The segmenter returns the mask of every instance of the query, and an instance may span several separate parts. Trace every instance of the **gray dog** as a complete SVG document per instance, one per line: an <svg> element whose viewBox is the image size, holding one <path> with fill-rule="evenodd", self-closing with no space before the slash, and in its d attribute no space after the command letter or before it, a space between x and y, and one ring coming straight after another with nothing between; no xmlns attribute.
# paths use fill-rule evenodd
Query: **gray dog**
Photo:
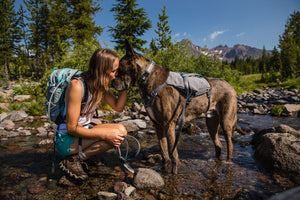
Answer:
<svg viewBox="0 0 300 200"><path fill-rule="evenodd" d="M176 145L178 138L175 133L175 125L183 112L185 121L199 118L202 113L206 113L206 124L212 140L215 146L216 158L220 158L222 146L218 134L219 125L223 130L223 134L227 143L227 160L231 162L233 153L232 134L236 124L237 118L237 96L235 90L225 81L221 79L211 78L204 78L205 82L209 84L210 88L209 92L203 94L192 98L186 95L184 90L179 89L168 83L169 77L174 73L163 67L150 61L141 55L135 53L130 43L126 40L126 55L120 61L120 66L118 70L118 74L112 85L116 90L120 91L132 86L138 86L140 94L146 104L146 109L149 116L153 122L159 141L162 156L164 160L164 170L169 173L177 174L178 171L179 159Z"/></svg>

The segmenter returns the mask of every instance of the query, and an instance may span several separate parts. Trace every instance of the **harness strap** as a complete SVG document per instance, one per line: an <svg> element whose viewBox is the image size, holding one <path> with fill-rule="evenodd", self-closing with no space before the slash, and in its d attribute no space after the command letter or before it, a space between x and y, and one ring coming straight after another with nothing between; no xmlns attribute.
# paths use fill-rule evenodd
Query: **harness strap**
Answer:
<svg viewBox="0 0 300 200"><path fill-rule="evenodd" d="M150 105L150 104L157 95L160 90L168 84L165 82L159 86L153 91L148 95L146 95L147 101L142 103L144 104L145 108L146 107Z"/></svg>
<svg viewBox="0 0 300 200"><path fill-rule="evenodd" d="M186 107L190 102L192 98L192 95L190 89L188 80L184 74L181 74L184 79L185 88L187 93L187 96L186 101L184 105L183 109L181 113L181 118L180 122L179 127L177 130L176 136L175 140L174 145L171 152L170 153L170 157L173 157L173 154L178 143L180 135L181 134L184 122L184 116Z"/></svg>

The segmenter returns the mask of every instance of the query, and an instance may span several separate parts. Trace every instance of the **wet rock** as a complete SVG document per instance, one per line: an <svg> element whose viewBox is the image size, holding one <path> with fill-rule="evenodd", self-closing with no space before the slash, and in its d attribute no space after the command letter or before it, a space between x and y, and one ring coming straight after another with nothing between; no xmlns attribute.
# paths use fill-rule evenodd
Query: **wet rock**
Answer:
<svg viewBox="0 0 300 200"><path fill-rule="evenodd" d="M122 193L126 190L128 186L127 183L123 182L117 182L114 186L114 192L118 193Z"/></svg>
<svg viewBox="0 0 300 200"><path fill-rule="evenodd" d="M300 188L298 185L298 187L291 189L275 195L268 199L269 200L298 200L300 196Z"/></svg>
<svg viewBox="0 0 300 200"><path fill-rule="evenodd" d="M65 187L75 187L76 185L76 184L69 180L66 176L62 176L58 182L58 185Z"/></svg>
<svg viewBox="0 0 300 200"><path fill-rule="evenodd" d="M269 133L288 133L293 135L298 138L300 138L300 131L294 129L289 126L284 124L280 124L280 125L266 129L264 129L254 134L253 138L251 142L252 145L256 145L257 143L264 134Z"/></svg>
<svg viewBox="0 0 300 200"><path fill-rule="evenodd" d="M97 193L98 199L101 200L113 200L117 199L118 195L114 193L103 191L101 191Z"/></svg>
<svg viewBox="0 0 300 200"><path fill-rule="evenodd" d="M37 145L41 147L45 145L53 144L53 140L51 139L45 139L41 141L38 143L39 144Z"/></svg>
<svg viewBox="0 0 300 200"><path fill-rule="evenodd" d="M263 200L263 199L260 195L260 194L254 191L250 191L246 189L245 189L238 191L236 195L234 196L233 200Z"/></svg>
<svg viewBox="0 0 300 200"><path fill-rule="evenodd" d="M279 133L273 132L275 133L266 133L258 138L255 144L255 148L254 157L258 160L267 168L273 170L277 170L281 172L287 173L298 174L299 177L300 166L299 164L300 162L300 154L299 156L300 148L300 138L293 135L289 133Z"/></svg>
<svg viewBox="0 0 300 200"><path fill-rule="evenodd" d="M129 196L135 192L136 188L132 186L130 186L126 188L124 192L125 195L128 196Z"/></svg>
<svg viewBox="0 0 300 200"><path fill-rule="evenodd" d="M160 174L155 171L151 169L141 168L139 168L138 170L137 168L137 172L134 178L134 182L133 180L134 186L138 189L145 189L149 188L158 189L164 186L164 181Z"/></svg>
<svg viewBox="0 0 300 200"><path fill-rule="evenodd" d="M36 194L41 193L46 191L44 190L46 190L44 186L36 185L29 185L28 188L28 192L32 194Z"/></svg>

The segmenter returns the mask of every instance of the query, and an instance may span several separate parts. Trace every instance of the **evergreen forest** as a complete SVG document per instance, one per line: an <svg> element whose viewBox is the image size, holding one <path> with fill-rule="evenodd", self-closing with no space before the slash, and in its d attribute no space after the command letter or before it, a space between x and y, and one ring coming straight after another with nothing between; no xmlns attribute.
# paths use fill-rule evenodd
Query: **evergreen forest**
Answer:
<svg viewBox="0 0 300 200"><path fill-rule="evenodd" d="M81 70L86 70L91 56L95 50L103 46L100 42L104 28L95 24L95 14L102 11L101 1L89 0L24 0L20 7L15 8L15 0L0 0L1 9L0 58L0 87L11 87L12 83L20 85L14 88L14 94L30 94L32 98L27 106L28 114L39 115L44 112L43 107L48 78L54 68L75 68ZM244 60L237 57L231 62L221 61L215 58L211 58L204 55L196 56L186 43L173 43L171 38L172 30L168 23L167 6L163 7L157 17L158 21L156 25L149 19L145 9L140 7L137 0L116 0L110 11L116 23L115 27L108 27L112 41L117 45L113 48L118 54L120 58L124 55L124 40L128 39L136 50L157 63L174 71L181 71L195 73L205 76L215 77L224 79L234 86L238 93L255 89L259 87L273 87L300 88L300 11L295 11L288 16L283 33L278 36L279 45L272 50L271 54L267 53L264 47L262 56L257 59L248 58ZM142 37L152 26L155 30L155 37L150 41L144 41ZM21 106L11 100L11 107ZM0 102L5 101L0 93ZM133 87L131 95L135 96Z"/></svg>

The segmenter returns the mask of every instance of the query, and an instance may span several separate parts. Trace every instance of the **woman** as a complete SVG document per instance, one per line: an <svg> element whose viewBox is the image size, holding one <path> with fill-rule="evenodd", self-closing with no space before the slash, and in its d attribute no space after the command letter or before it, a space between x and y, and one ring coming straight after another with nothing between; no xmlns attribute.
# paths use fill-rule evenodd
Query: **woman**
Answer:
<svg viewBox="0 0 300 200"><path fill-rule="evenodd" d="M104 152L111 148L120 146L120 145L125 138L121 137L127 134L125 127L121 124L102 124L90 127L89 124L97 107L104 101L112 107L115 111L120 112L123 110L127 97L127 90L121 91L117 99L109 90L109 83L114 79L117 74L117 70L119 66L119 60L116 54L112 51L108 49L99 49L95 51L90 60L88 71L83 72L82 76L86 83L88 91L88 100L81 111L81 100L83 91L83 87L81 83L78 79L73 79L67 89L65 97L65 105L66 123L59 125L59 133L56 139L56 148L59 153L67 157L60 164L60 168L74 178L82 180L86 180L88 177L87 173L82 169L84 161L90 157ZM78 150L82 147L82 152Z"/></svg>

